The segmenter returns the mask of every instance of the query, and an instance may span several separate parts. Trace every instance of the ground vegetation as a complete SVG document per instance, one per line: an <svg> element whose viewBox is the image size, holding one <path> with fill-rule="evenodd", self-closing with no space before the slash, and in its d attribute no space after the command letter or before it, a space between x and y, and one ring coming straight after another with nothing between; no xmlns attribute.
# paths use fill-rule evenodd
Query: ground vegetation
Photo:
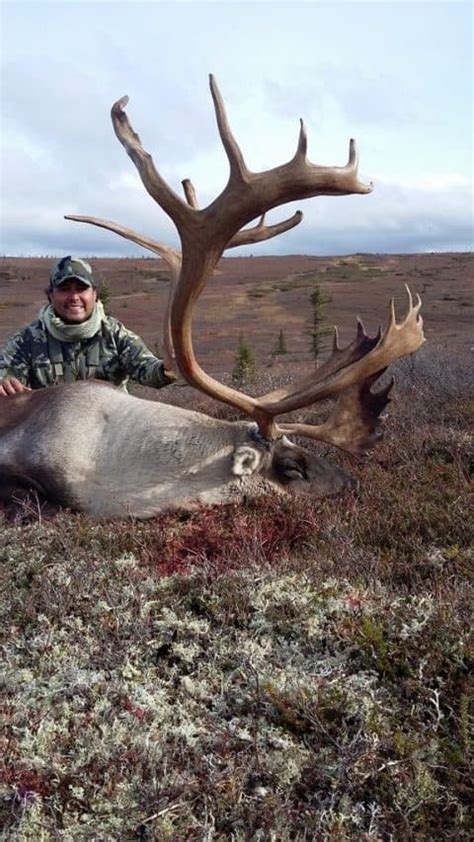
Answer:
<svg viewBox="0 0 474 842"><path fill-rule="evenodd" d="M4 671L1 811L4 839L36 840L236 840L309 840L468 840L471 778L469 645L473 535L470 500L474 455L470 430L474 421L472 370L468 352L456 353L432 346L395 366L396 398L386 420L385 439L365 462L357 464L334 452L328 455L361 479L360 491L317 503L299 498L268 498L248 503L167 514L148 522L95 522L67 511L51 515L34 496L24 501L13 519L1 512L0 548ZM182 388L175 399L193 404Z"/></svg>

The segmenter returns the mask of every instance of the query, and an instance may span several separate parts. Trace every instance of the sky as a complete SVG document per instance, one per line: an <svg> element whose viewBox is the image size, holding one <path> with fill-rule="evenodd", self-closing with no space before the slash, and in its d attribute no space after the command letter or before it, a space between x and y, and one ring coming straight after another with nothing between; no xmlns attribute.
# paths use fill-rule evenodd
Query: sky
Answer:
<svg viewBox="0 0 474 842"><path fill-rule="evenodd" d="M102 2L1 0L1 254L20 256L40 255L137 256L148 252L108 231L63 219L69 212L106 218L174 247L179 243L174 225L146 192L131 161L113 133L109 108L125 93L130 97L126 113L164 179L180 194L182 178L190 178L204 207L226 187L229 166L218 135L207 78L213 72L225 101L230 124L250 169L260 171L286 162L294 155L301 117L308 131L308 157L314 164L341 166L347 162L349 138L356 138L360 153L359 178L375 183L371 195L313 198L270 211L266 221L275 223L301 208L305 216L299 227L261 244L231 250L230 255L287 254L336 255L360 252L401 253L472 250L473 242L472 170L473 166L472 5L458 0L389 2L382 0L211 2Z"/></svg>

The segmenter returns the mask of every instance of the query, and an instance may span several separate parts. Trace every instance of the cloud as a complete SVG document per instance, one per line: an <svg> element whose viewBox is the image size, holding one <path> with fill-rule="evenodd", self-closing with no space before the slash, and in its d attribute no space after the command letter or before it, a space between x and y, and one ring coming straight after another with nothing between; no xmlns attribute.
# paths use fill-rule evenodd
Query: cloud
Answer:
<svg viewBox="0 0 474 842"><path fill-rule="evenodd" d="M472 152L470 145L467 19L461 4L395 4L235 3L22 3L5 3L4 62L2 74L2 251L12 254L77 252L103 254L141 253L136 247L107 232L62 220L65 213L89 214L111 219L175 246L179 243L173 226L145 191L130 160L114 136L108 112L114 100L127 93L131 98L126 112L164 178L180 194L182 178L191 178L203 207L225 188L229 166L219 137L208 87L207 72L214 69L224 97L232 129L251 170L262 170L287 162L295 152L301 116L308 128L309 158L321 165L344 165L350 136L357 137L362 153L362 179L375 179L376 192L369 197L319 198L301 204L306 219L297 229L252 249L254 253L436 250L448 248L471 249L469 182ZM268 215L270 220L290 214L289 208Z"/></svg>
<svg viewBox="0 0 474 842"><path fill-rule="evenodd" d="M297 228L267 242L233 250L231 254L275 254L296 253L328 255L359 252L402 253L453 250L468 250L472 235L472 221L469 185L464 178L451 173L444 176L426 177L426 183L395 183L380 176L376 181L374 193L364 196L320 197L299 203L293 203L272 211L266 219L269 224L285 218L299 208L303 210L304 219ZM64 212L87 213L117 221L143 234L177 247L180 243L173 224L146 193L134 170L116 175L107 185L107 190L89 188L87 202L70 200L66 207L59 203L42 208L40 194L30 204L28 214L12 211L7 224L7 235L13 244L13 253L24 254L30 253L60 254L64 251L90 255L138 255L146 252L110 232L62 219Z"/></svg>
<svg viewBox="0 0 474 842"><path fill-rule="evenodd" d="M317 79L309 75L306 67L297 68L293 75L293 84L290 88L272 80L266 80L265 91L269 110L280 115L287 115L292 109L323 127L335 116L342 122L354 126L375 126L394 130L418 120L419 111L418 104L419 94L399 75L378 69L376 73L354 62L348 74L346 67L335 61L319 64Z"/></svg>

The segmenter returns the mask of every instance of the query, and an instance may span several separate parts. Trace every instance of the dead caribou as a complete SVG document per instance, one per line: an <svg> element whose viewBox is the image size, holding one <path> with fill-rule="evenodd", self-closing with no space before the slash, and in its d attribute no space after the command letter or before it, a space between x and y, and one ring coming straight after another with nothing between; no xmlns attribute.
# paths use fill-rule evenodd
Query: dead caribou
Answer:
<svg viewBox="0 0 474 842"><path fill-rule="evenodd" d="M229 161L230 175L226 187L208 207L200 209L192 182L183 180L184 200L166 184L131 126L124 110L129 98L121 98L112 108L113 129L138 170L146 190L175 223L181 239L182 253L107 220L73 215L65 217L106 228L161 255L169 267L172 281L163 338L168 355L189 385L239 410L248 420L225 422L197 412L135 398L98 381L85 381L1 399L0 412L0 493L5 495L20 486L33 488L60 504L99 517L151 517L166 508L237 501L271 491L307 493L317 497L336 493L353 482L345 473L287 438L292 434L315 439L359 456L380 438L380 415L388 402L391 383L376 393L370 387L392 362L417 350L424 341L419 297L414 305L410 293L407 315L397 324L392 301L388 325L374 337L368 337L359 321L356 336L346 348L339 347L336 331L332 353L324 364L294 384L254 398L213 379L196 363L191 328L194 305L225 249L271 238L297 225L303 217L300 211L282 222L266 226L265 212L291 201L322 195L368 194L373 187L358 181L356 144L351 139L348 164L342 167L323 167L307 161L307 136L302 122L295 156L287 163L263 172L250 172L230 128L221 96L212 75L210 84L219 133ZM320 425L276 422L277 417L330 398L338 398L330 417ZM244 227L259 218L254 227Z"/></svg>

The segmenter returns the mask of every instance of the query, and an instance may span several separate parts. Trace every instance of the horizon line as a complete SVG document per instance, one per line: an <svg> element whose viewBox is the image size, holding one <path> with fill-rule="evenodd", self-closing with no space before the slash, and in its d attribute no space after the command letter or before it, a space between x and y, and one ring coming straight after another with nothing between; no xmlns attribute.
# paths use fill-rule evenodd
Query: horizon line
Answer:
<svg viewBox="0 0 474 842"><path fill-rule="evenodd" d="M394 251L365 251L347 252L335 254L318 254L303 252L290 252L283 254L272 254L222 255L218 260L261 260L304 257L321 259L363 256L413 256L425 256L447 254L469 255L474 254L474 249L446 249L406 252ZM94 254L85 254L81 251L81 257L86 259L99 260L103 259L112 260L157 260L165 262L161 256L144 254L140 255ZM0 256L1 260L20 259L53 259L64 255L64 251L56 254L4 254Z"/></svg>

